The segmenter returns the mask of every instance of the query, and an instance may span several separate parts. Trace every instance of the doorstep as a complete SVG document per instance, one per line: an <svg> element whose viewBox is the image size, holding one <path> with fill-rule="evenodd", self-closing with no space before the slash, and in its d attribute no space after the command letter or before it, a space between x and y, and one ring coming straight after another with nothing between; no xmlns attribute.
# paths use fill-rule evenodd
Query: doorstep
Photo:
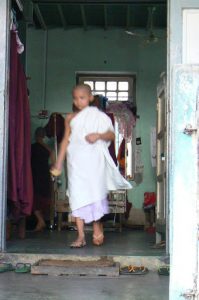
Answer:
<svg viewBox="0 0 199 300"><path fill-rule="evenodd" d="M169 256L110 256L86 256L75 255L53 254L41 254L19 253L0 253L0 262L7 262L11 263L15 265L20 262L23 263L29 263L32 265L36 265L39 261L44 260L61 260L84 261L97 261L104 258L109 259L115 262L115 263L119 263L121 267L129 265L143 266L147 267L150 271L157 271L160 265L165 265L169 264Z"/></svg>

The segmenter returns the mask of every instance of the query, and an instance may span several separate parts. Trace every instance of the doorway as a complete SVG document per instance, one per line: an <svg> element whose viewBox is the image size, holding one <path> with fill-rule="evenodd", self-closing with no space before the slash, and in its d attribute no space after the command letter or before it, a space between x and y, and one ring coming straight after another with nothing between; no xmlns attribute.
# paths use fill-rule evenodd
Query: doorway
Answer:
<svg viewBox="0 0 199 300"><path fill-rule="evenodd" d="M104 253L94 249L83 253L119 255L126 249L125 255L143 254L154 255L165 255L165 249L154 249L153 247L157 242L155 228L155 220L153 211L149 213L150 218L147 225L143 207L145 193L156 193L157 188L156 167L154 154L151 149L155 147L153 136L156 125L157 86L160 80L160 74L166 70L166 4L156 4L151 1L147 4L135 4L130 2L122 4L108 2L104 5L94 4L65 3L61 5L54 2L50 4L46 1L34 1L30 3L29 10L34 12L24 18L19 17L18 23L22 41L26 44L23 58L23 62L28 80L29 95L31 111L32 141L35 129L46 125L51 114L57 111L63 115L71 111L71 90L76 81L77 74L89 75L86 81L95 81L96 74L101 76L100 83L104 75L111 77L113 82L113 76L127 76L136 78L134 87L130 89L135 109L134 113L136 121L133 138L131 140L131 178L134 188L128 195L129 202L132 206L128 218L124 223L122 232L118 232L117 228L107 226L107 242ZM20 241L15 237L7 242L7 252L47 252L41 245L47 245L47 240L52 246L49 252L57 253L59 247L65 253L65 246L67 242L67 235L71 240L75 233L70 230L59 232L55 229L54 231L45 231L41 233L28 232L26 240ZM161 238L158 242L165 241L165 223L160 234ZM63 198L65 187L65 180L63 176L60 184ZM108 91L94 90L110 99ZM113 214L111 221L118 222L118 217ZM163 149L160 154L163 160L165 154ZM53 140L48 140L49 145L54 144ZM146 226L150 227L149 232L145 231ZM63 214L63 221L68 217ZM117 93L128 93L122 90ZM125 80L120 78L120 83ZM120 245L117 250L116 244Z"/></svg>

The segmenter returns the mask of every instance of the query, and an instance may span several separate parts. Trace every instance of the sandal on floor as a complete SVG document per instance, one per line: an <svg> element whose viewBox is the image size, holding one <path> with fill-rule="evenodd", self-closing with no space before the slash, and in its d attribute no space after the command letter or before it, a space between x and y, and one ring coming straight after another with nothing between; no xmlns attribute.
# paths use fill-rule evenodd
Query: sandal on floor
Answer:
<svg viewBox="0 0 199 300"><path fill-rule="evenodd" d="M151 247L153 249L165 249L166 246L166 242L164 241L161 242L156 244Z"/></svg>
<svg viewBox="0 0 199 300"><path fill-rule="evenodd" d="M10 271L14 271L15 269L13 265L9 263L0 263L0 273L9 272Z"/></svg>
<svg viewBox="0 0 199 300"><path fill-rule="evenodd" d="M160 266L158 270L158 273L159 275L168 276L170 275L170 266L168 265L164 265L166 266Z"/></svg>
<svg viewBox="0 0 199 300"><path fill-rule="evenodd" d="M143 266L138 267L136 266L129 265L129 266L121 268L120 270L120 274L123 275L144 275L148 273L149 272L148 268L147 268Z"/></svg>
<svg viewBox="0 0 199 300"><path fill-rule="evenodd" d="M98 246L99 246L103 245L104 241L104 236L105 235L101 234L97 236L93 235L93 245Z"/></svg>
<svg viewBox="0 0 199 300"><path fill-rule="evenodd" d="M75 249L77 249L82 248L86 246L86 241L77 241L73 242L70 246L70 248Z"/></svg>
<svg viewBox="0 0 199 300"><path fill-rule="evenodd" d="M15 273L30 273L31 271L31 264L27 263L17 263L15 271Z"/></svg>

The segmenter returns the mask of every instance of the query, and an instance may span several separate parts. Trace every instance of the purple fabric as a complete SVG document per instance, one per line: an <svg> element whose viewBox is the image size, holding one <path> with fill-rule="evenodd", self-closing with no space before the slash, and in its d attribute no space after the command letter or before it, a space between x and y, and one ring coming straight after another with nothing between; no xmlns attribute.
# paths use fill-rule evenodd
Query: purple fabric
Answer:
<svg viewBox="0 0 199 300"><path fill-rule="evenodd" d="M11 204L12 209L12 214L17 218L21 216L25 216L30 214L32 210L33 194L32 176L31 167L31 144L30 121L30 114L28 97L27 92L26 78L17 50L16 33L11 31L10 70L10 82L9 105L9 142L8 165L8 198Z"/></svg>
<svg viewBox="0 0 199 300"><path fill-rule="evenodd" d="M83 220L84 220L85 223L91 223L91 222L100 220L104 215L109 213L108 201L107 198L100 201L96 202L78 209L72 212L72 216L74 217L78 217Z"/></svg>

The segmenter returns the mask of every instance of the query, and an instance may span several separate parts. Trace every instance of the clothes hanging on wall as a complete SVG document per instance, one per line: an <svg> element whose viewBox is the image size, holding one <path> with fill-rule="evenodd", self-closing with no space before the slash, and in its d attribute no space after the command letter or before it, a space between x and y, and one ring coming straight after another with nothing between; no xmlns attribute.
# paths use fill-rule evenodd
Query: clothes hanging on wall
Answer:
<svg viewBox="0 0 199 300"><path fill-rule="evenodd" d="M112 158L115 163L116 167L118 164L117 159L115 151L115 145L114 141L112 141L109 147L109 152ZM115 127L115 123L114 116L112 113L107 113L106 111L106 115L109 116L110 120L111 119L113 127Z"/></svg>
<svg viewBox="0 0 199 300"><path fill-rule="evenodd" d="M107 110L107 112L109 112L113 113L115 118L118 123L118 128L119 132L126 140L126 142L128 142L132 140L132 130L136 123L136 118L131 108L130 108L128 103L116 101L117 102L112 102L108 103Z"/></svg>
<svg viewBox="0 0 199 300"><path fill-rule="evenodd" d="M55 133L57 137L57 141L59 144L62 140L64 134L65 128L65 122L64 118L61 114L57 113L52 113L54 114L51 114L50 118L46 126L45 125L46 135L49 138L55 137Z"/></svg>
<svg viewBox="0 0 199 300"><path fill-rule="evenodd" d="M33 188L31 168L31 142L30 119L30 111L27 90L26 77L17 51L18 47L16 33L15 31L11 31L11 40L10 63L10 78L9 101L9 141L8 164L8 197L11 209L12 216L16 218L23 216L30 215L32 210L33 194Z"/></svg>
<svg viewBox="0 0 199 300"><path fill-rule="evenodd" d="M151 144L150 142L151 156L151 164L154 169L156 166L156 154L157 156L156 151L157 151L156 148L156 127L151 127L150 140Z"/></svg>
<svg viewBox="0 0 199 300"><path fill-rule="evenodd" d="M14 9L12 9L10 15L11 18L10 23L10 30L15 32L16 36L17 48L17 52L20 54L24 52L24 46L19 37L17 29L18 29L18 25L17 21L16 12Z"/></svg>
<svg viewBox="0 0 199 300"><path fill-rule="evenodd" d="M125 176L125 172L126 160L126 153L125 155L126 149L126 142L124 137L119 147L117 159L119 163L119 167L120 173L124 176Z"/></svg>

